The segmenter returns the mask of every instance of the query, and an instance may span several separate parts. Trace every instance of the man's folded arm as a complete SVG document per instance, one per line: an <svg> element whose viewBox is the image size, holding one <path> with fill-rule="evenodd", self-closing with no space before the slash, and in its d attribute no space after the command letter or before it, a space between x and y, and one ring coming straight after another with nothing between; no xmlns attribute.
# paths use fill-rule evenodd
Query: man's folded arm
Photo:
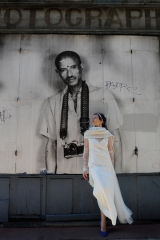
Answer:
<svg viewBox="0 0 160 240"><path fill-rule="evenodd" d="M57 141L55 140L51 140L53 139L48 138L47 145L46 143L45 158L46 168L49 173L51 173L55 174L56 172L56 166L57 168L56 164L57 166L56 161L57 163L56 159L57 143Z"/></svg>
<svg viewBox="0 0 160 240"><path fill-rule="evenodd" d="M55 173L56 171L56 162L57 153L56 155L57 149L57 144L56 138L57 140L55 128L56 130L56 125L53 112L51 106L50 101L48 98L47 104L43 117L40 130L40 134L48 139L47 140L45 151L45 158L46 170L49 172Z"/></svg>

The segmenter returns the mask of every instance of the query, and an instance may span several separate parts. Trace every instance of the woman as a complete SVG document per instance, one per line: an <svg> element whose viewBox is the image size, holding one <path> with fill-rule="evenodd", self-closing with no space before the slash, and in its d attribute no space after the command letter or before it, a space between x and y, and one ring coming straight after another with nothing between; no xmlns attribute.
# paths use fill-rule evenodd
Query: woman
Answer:
<svg viewBox="0 0 160 240"><path fill-rule="evenodd" d="M132 216L131 218L132 213L128 207L124 204L115 172L113 167L114 163L113 143L114 139L113 135L107 130L105 126L106 120L105 116L100 113L95 113L92 118L92 125L94 126L84 133L84 152L83 157L84 161L83 172L83 176L85 180L88 180L88 166L89 168L89 182L93 188L93 194L97 199L99 207L101 211L101 230L100 232L103 237L107 236L106 225L106 217L110 218L113 225L117 225L116 224L117 215L120 223L127 223L131 224L133 221Z"/></svg>

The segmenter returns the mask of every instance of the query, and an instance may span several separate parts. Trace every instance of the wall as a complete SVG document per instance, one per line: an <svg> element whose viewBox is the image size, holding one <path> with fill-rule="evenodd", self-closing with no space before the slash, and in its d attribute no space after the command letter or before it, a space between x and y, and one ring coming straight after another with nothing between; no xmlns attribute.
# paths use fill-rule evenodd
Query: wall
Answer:
<svg viewBox="0 0 160 240"><path fill-rule="evenodd" d="M64 87L60 78L56 75L53 62L57 54L69 48L77 52L84 63L83 77L91 86L104 88L104 92L110 92L115 100L123 120L123 126L121 130L122 147L120 153L120 160L116 159L115 168L117 173L121 173L118 177L124 199L126 203L134 213L133 217L138 220L149 219L159 219L159 170L160 166L159 149L160 144L159 131L159 48L159 1L85 1L77 2L49 1L24 1L6 2L0 1L1 12L0 19L0 30L1 34L0 49L0 128L0 210L1 222L14 218L37 218L55 221L76 219L80 220L95 219L99 218L97 206L92 196L92 190L80 175L39 175L40 170L46 168L45 155L46 140L39 132L47 98L61 91ZM67 208L63 208L64 202L56 198L58 190L58 196L64 197ZM105 110L103 101L104 96L102 93L102 100L99 105L99 110ZM90 204L84 201L84 196L89 194ZM67 188L64 195L61 191L62 184ZM138 149L138 157L133 153L136 145ZM30 201L30 195L35 201ZM29 175L33 172L37 175ZM85 34L80 36L75 34ZM18 173L28 173L23 175Z"/></svg>

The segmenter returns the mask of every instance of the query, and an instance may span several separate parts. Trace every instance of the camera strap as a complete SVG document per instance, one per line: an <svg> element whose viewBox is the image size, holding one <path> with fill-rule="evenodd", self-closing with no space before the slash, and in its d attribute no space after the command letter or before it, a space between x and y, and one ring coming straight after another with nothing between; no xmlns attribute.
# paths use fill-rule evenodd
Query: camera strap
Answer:
<svg viewBox="0 0 160 240"><path fill-rule="evenodd" d="M82 85L81 100L81 110L80 127L80 132L83 136L84 134L84 132L89 129L89 90L88 85L84 82L86 81L82 81ZM63 141L67 136L68 124L68 102L69 90L66 90L68 91L64 94L63 99L61 114L61 118L60 133L60 137Z"/></svg>

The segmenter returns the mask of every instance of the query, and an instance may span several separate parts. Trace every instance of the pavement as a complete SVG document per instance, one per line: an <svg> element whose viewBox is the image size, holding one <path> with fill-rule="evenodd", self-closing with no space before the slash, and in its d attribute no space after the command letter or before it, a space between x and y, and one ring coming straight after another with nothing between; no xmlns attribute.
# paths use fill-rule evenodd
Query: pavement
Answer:
<svg viewBox="0 0 160 240"><path fill-rule="evenodd" d="M17 223L0 224L0 240L93 240L110 239L119 240L117 239L126 240L131 240L135 239L144 240L160 240L160 223L155 222L147 223L135 223L131 225L123 225L119 224L115 226L110 225L107 227L108 233L108 237L102 237L100 234L100 228L97 224L97 222L93 223L89 223L84 222L78 223L27 223L29 224L21 222Z"/></svg>

